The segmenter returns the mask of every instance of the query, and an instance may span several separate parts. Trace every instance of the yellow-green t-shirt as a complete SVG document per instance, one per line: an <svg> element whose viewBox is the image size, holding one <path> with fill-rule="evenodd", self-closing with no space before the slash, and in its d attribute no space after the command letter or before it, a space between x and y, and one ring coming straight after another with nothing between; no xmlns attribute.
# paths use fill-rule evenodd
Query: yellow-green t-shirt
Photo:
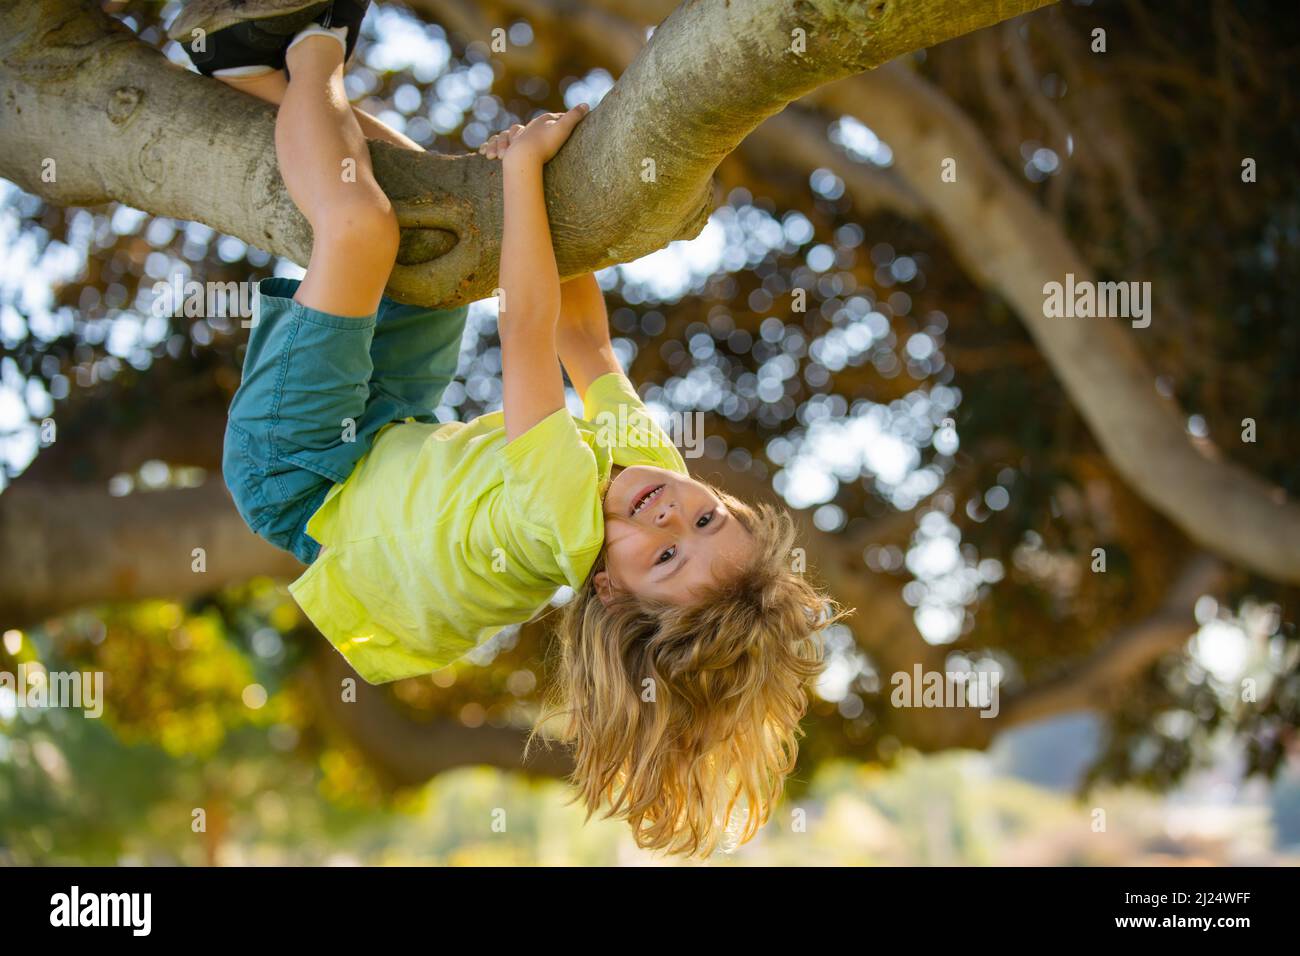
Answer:
<svg viewBox="0 0 1300 956"><path fill-rule="evenodd" d="M649 415L627 378L612 372L594 381L584 397L584 417L578 420L562 408L509 442L500 411L465 423L429 424L410 421L385 426L347 480L334 486L305 528L324 547L317 560L288 588L304 612L367 682L380 683L431 672L457 659L506 626L529 620L550 601L559 586L581 587L605 539L601 499L613 465L647 464L687 473L681 454Z"/></svg>

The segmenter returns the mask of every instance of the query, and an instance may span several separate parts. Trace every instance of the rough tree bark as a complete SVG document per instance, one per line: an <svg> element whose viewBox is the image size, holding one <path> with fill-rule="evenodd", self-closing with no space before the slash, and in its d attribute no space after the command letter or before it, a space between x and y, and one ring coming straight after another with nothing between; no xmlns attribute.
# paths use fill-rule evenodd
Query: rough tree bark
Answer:
<svg viewBox="0 0 1300 956"><path fill-rule="evenodd" d="M867 0L746 0L684 3L667 18L600 105L546 169L546 188L558 263L565 276L633 259L698 232L712 207L710 177L719 162L761 121L816 87L1041 6L1052 0ZM199 221L301 264L310 250L310 229L292 204L277 171L273 141L274 108L175 66L108 17L90 0L0 0L0 173L32 192L61 205L88 205L114 200L161 215ZM477 155L437 156L371 144L377 177L399 213L404 241L388 290L399 299L433 305L457 304L488 296L495 286L501 217L499 166Z"/></svg>

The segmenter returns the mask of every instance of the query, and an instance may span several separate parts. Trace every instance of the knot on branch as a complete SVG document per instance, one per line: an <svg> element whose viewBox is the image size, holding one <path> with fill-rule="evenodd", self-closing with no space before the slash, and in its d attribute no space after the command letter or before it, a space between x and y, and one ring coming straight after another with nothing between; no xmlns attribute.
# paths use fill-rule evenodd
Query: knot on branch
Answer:
<svg viewBox="0 0 1300 956"><path fill-rule="evenodd" d="M134 87L119 87L111 92L107 112L112 123L119 126L125 123L135 113L144 94L142 90Z"/></svg>
<svg viewBox="0 0 1300 956"><path fill-rule="evenodd" d="M401 230L397 262L402 265L418 265L422 263L431 262L448 254L457 244L459 240L456 234L446 229L431 227L408 227Z"/></svg>

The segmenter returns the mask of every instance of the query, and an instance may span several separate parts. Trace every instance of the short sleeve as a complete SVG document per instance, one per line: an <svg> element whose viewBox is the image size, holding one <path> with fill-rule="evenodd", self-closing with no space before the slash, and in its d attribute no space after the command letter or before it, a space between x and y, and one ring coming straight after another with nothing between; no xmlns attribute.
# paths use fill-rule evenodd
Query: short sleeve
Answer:
<svg viewBox="0 0 1300 956"><path fill-rule="evenodd" d="M621 466L650 465L685 474L687 469L682 456L670 437L653 418L626 376L618 372L611 372L601 376L591 383L584 397L584 418L595 427L598 441L610 450L614 464ZM683 437L702 441L703 435L687 434L689 429L683 428ZM694 419L686 419L683 425L694 425Z"/></svg>
<svg viewBox="0 0 1300 956"><path fill-rule="evenodd" d="M600 489L602 468L596 451L584 440L567 409L559 409L502 447L500 454L505 494L516 519L553 548L555 556L571 586L580 586L591 558L603 544L604 527Z"/></svg>

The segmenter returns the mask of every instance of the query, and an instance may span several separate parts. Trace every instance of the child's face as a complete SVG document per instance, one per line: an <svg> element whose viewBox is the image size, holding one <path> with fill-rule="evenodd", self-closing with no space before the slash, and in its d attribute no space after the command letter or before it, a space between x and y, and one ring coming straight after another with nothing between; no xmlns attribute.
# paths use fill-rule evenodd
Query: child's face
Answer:
<svg viewBox="0 0 1300 956"><path fill-rule="evenodd" d="M605 497L606 567L593 579L601 600L608 604L617 591L630 592L638 597L677 604L688 603L694 595L718 582L719 578L740 565L754 546L751 535L708 487L676 472L649 466L635 466L623 470L612 480Z"/></svg>

